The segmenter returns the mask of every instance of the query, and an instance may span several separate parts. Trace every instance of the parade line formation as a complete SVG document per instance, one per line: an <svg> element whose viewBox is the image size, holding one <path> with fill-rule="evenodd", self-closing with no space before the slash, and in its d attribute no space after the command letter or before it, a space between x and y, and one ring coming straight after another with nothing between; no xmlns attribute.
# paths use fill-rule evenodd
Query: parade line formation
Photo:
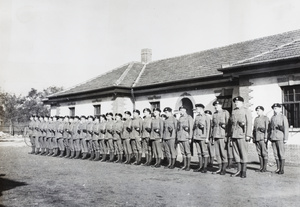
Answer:
<svg viewBox="0 0 300 207"><path fill-rule="evenodd" d="M205 109L204 104L195 104L196 114L195 120L187 114L187 110L183 105L179 109L179 114L172 114L172 109L168 107L164 108L162 115L160 108L154 108L152 112L149 108L143 109L143 120L139 110L133 110L133 117L130 111L125 111L123 115L119 113L114 114L110 112L104 115L95 116L53 117L32 115L28 132L32 146L30 154L34 154L63 157L73 159L87 159L97 161L151 166L157 168L161 167L161 162L164 157L168 159L168 164L165 168L174 169L177 156L177 145L183 157L183 166L181 170L190 171L191 155L191 148L195 144L199 161L199 167L193 171L207 173L207 165L213 163L215 155L219 169L212 174L226 175L226 167L231 167L233 157L237 164L237 171L230 176L246 178L248 155L248 145L251 139L255 143L260 163L259 172L267 172L268 157L267 144L269 140L271 142L277 166L275 173L284 174L285 159L284 154L284 145L288 139L289 128L287 119L281 112L281 104L277 103L271 105L274 113L270 121L264 114L264 109L261 105L256 107L257 116L253 124L250 110L244 106L244 99L239 96L233 99L234 107L232 114L222 108L222 104L219 100L212 103L215 108L214 113ZM141 164L143 153L146 161ZM155 158L155 164L151 163Z"/></svg>

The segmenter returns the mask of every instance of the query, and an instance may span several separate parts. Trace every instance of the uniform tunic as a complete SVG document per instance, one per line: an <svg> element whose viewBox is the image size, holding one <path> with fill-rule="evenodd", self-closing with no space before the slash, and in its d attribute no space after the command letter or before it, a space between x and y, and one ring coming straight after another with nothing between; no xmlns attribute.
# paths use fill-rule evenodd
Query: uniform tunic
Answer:
<svg viewBox="0 0 300 207"><path fill-rule="evenodd" d="M152 118L150 117L145 117L142 123L142 133L141 138L142 136L142 151L147 154L151 153L151 149L149 139L150 139L151 125Z"/></svg>
<svg viewBox="0 0 300 207"><path fill-rule="evenodd" d="M113 127L112 129L114 122L113 120L108 120L106 124L106 128L105 141L107 146L110 151L110 152L114 152L113 139Z"/></svg>
<svg viewBox="0 0 300 207"><path fill-rule="evenodd" d="M270 124L270 139L272 143L273 152L275 159L279 159L280 160L285 159L284 141L286 141L288 140L289 128L287 117L282 114L281 113L279 114L274 114L271 119Z"/></svg>
<svg viewBox="0 0 300 207"><path fill-rule="evenodd" d="M185 156L190 157L191 155L189 140L191 140L191 139L193 135L193 118L189 115L185 114L179 118L179 122L177 128L177 137L179 144L180 150L182 155Z"/></svg>
<svg viewBox="0 0 300 207"><path fill-rule="evenodd" d="M263 158L264 159L268 159L267 144L268 143L264 140L267 140L268 136L268 130L269 120L267 116L262 115L255 118L253 128L253 142L255 143L258 154L258 156Z"/></svg>
<svg viewBox="0 0 300 207"><path fill-rule="evenodd" d="M131 137L130 132L131 134L130 130L132 130L132 124L131 126L132 120L130 118L128 119L126 119L123 124L123 133L122 137L123 143L124 153L127 154L132 154L132 149L130 143L130 135Z"/></svg>
<svg viewBox="0 0 300 207"><path fill-rule="evenodd" d="M117 154L123 154L123 149L121 135L122 137L123 127L123 122L120 120L116 121L113 125L113 129L114 135L113 137L114 149Z"/></svg>
<svg viewBox="0 0 300 207"><path fill-rule="evenodd" d="M193 129L193 137L196 147L198 154L198 156L207 157L208 157L208 149L207 144L209 143L204 143L206 142L204 141L209 139L211 124L210 116L209 118L206 114L198 114L195 118Z"/></svg>
<svg viewBox="0 0 300 207"><path fill-rule="evenodd" d="M169 116L171 117L167 117L164 121L164 128L163 137L165 144L166 147L168 152L170 153L170 157L172 158L176 158L177 155L175 147L175 142L177 130L177 121L175 117L173 116Z"/></svg>
<svg viewBox="0 0 300 207"><path fill-rule="evenodd" d="M102 123L101 121L99 126L100 130L100 134L99 138L100 152L102 154L106 154L108 150L107 147L107 146L104 140L106 135L105 136L106 132L106 121L102 121Z"/></svg>
<svg viewBox="0 0 300 207"><path fill-rule="evenodd" d="M160 117L156 117L152 119L151 124L151 130L152 128L150 135L150 140L152 140L152 147L153 153L156 159L157 158L162 158L163 156L163 154L161 146L161 141L163 134L163 121Z"/></svg>
<svg viewBox="0 0 300 207"><path fill-rule="evenodd" d="M139 118L133 118L132 121L131 126L132 124L132 131L130 135L131 139L131 146L134 153L142 153L141 144L141 140L142 124L142 120L139 116Z"/></svg>

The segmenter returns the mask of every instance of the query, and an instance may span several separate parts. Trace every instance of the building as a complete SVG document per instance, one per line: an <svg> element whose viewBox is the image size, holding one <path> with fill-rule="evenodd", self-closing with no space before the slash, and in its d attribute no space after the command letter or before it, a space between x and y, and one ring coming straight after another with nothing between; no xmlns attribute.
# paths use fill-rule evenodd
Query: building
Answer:
<svg viewBox="0 0 300 207"><path fill-rule="evenodd" d="M300 30L297 30L252 40L181 56L155 61L151 61L152 50L148 49L141 50L141 62L131 62L112 70L93 79L58 93L49 96L43 103L51 105L51 115L94 115L109 112L122 113L126 110L160 107L161 108L168 106L176 110L182 105L187 106L189 114L193 115L193 111L195 103L203 103L207 109L213 110L212 102L218 99L223 100L223 107L231 112L232 108L232 97L239 95L243 96L246 103L253 112L255 118L255 108L258 104L263 106L268 116L272 115L271 105L276 102L284 103L284 112L287 116L292 129L300 128L299 110L300 106Z"/></svg>

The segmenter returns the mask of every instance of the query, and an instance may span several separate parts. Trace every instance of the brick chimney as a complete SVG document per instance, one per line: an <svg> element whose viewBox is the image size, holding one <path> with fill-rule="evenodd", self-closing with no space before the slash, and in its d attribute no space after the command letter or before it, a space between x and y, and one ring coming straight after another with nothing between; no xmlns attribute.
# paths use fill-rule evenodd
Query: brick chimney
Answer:
<svg viewBox="0 0 300 207"><path fill-rule="evenodd" d="M145 64L146 64L152 61L152 50L147 48L143 49L141 51L141 62Z"/></svg>

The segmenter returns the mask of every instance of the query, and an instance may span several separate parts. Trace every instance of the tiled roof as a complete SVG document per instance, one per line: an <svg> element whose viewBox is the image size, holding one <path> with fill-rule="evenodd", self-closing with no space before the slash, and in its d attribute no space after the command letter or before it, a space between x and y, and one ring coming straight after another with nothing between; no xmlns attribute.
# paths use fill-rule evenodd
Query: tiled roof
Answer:
<svg viewBox="0 0 300 207"><path fill-rule="evenodd" d="M59 96L75 94L90 91L111 87L118 86L130 88L134 88L174 82L179 81L187 81L191 79L214 76L223 74L218 69L225 65L233 66L280 59L284 59L297 56L300 56L300 30L297 30L288 32L234 44L222 47L207 50L191 54L155 61L149 63L145 65L137 62L129 63L108 72L93 79L61 92L49 96L49 98Z"/></svg>
<svg viewBox="0 0 300 207"><path fill-rule="evenodd" d="M257 57L262 54L267 54L268 51L274 51L268 55L262 55L260 60L266 61L270 58L271 59L278 56L279 58L297 54L299 55L298 41L294 41L300 39L300 30L293 31L252 40L238 43L226 46L177 57L161 60L149 63L135 86L144 86L163 83L188 80L194 78L199 78L222 74L219 70L223 64L227 64L232 65L238 62L246 61L254 57ZM289 52L284 54L285 51L276 53L276 49L281 47L282 45L286 45L282 48Z"/></svg>
<svg viewBox="0 0 300 207"><path fill-rule="evenodd" d="M61 92L54 94L48 97L67 95L72 94L73 94L95 90L103 88L106 88L114 86L119 86L126 87L130 88L133 84L140 72L143 67L143 64L139 63L129 63L110 71L95 78L87 81L84 83L79 84L71 88L65 90Z"/></svg>

